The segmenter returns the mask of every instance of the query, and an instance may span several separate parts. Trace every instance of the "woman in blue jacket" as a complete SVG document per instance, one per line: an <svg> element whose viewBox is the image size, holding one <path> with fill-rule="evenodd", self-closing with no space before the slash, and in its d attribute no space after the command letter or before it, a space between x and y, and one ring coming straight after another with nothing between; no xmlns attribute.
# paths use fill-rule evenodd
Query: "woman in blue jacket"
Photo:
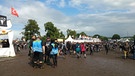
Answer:
<svg viewBox="0 0 135 76"><path fill-rule="evenodd" d="M52 67L58 66L57 65L57 60L58 48L58 42L57 44L56 40L57 39L51 41L51 43L52 49L50 53L50 58L52 58L53 62Z"/></svg>

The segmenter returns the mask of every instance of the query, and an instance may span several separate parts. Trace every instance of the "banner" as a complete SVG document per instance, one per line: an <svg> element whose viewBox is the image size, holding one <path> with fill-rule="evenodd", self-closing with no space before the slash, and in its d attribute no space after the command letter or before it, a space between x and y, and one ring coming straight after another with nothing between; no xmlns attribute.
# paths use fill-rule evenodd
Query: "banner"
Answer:
<svg viewBox="0 0 135 76"><path fill-rule="evenodd" d="M7 27L7 17L2 15L0 15L0 26Z"/></svg>

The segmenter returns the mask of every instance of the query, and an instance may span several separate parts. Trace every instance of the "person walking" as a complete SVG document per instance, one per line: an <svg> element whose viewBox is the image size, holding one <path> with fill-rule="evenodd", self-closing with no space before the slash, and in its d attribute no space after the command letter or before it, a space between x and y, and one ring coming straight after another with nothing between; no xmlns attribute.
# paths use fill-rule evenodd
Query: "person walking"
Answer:
<svg viewBox="0 0 135 76"><path fill-rule="evenodd" d="M86 57L86 47L85 43L81 43L80 47L81 49L81 51L84 56L85 59Z"/></svg>
<svg viewBox="0 0 135 76"><path fill-rule="evenodd" d="M65 42L63 41L62 45L60 49L61 51L62 56L63 54L63 58L65 58L65 56L67 53L66 52L67 50Z"/></svg>
<svg viewBox="0 0 135 76"><path fill-rule="evenodd" d="M93 43L89 43L89 45L90 55L93 55L94 49L94 44Z"/></svg>
<svg viewBox="0 0 135 76"><path fill-rule="evenodd" d="M106 55L108 54L109 48L109 43L107 41L104 46L105 47Z"/></svg>
<svg viewBox="0 0 135 76"><path fill-rule="evenodd" d="M71 50L72 44L69 40L68 42L66 42L67 51L71 56Z"/></svg>
<svg viewBox="0 0 135 76"><path fill-rule="evenodd" d="M80 45L81 44L77 42L76 45L76 50L75 48L77 57L78 58L82 57L80 55L81 50Z"/></svg>
<svg viewBox="0 0 135 76"><path fill-rule="evenodd" d="M72 45L73 54L75 55L76 51L75 52L76 45L75 44L77 43L73 42Z"/></svg>
<svg viewBox="0 0 135 76"><path fill-rule="evenodd" d="M132 47L133 49L132 48L133 52L133 60L135 60L135 41L134 39L134 43Z"/></svg>
<svg viewBox="0 0 135 76"><path fill-rule="evenodd" d="M125 42L124 49L124 59L128 59L127 58L129 54L129 46L128 42Z"/></svg>

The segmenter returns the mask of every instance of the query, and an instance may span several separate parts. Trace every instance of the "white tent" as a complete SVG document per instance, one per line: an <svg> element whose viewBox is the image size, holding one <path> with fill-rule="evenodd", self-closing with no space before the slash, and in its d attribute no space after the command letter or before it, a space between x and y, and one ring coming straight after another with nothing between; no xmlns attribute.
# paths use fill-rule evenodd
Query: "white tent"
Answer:
<svg viewBox="0 0 135 76"><path fill-rule="evenodd" d="M125 42L129 42L129 39L126 39Z"/></svg>
<svg viewBox="0 0 135 76"><path fill-rule="evenodd" d="M93 42L100 42L102 41L98 38L93 38Z"/></svg>
<svg viewBox="0 0 135 76"><path fill-rule="evenodd" d="M64 41L67 42L67 41L74 42L80 42L78 43L85 42L100 42L102 41L98 38L93 38L89 40L76 40L71 38L71 36L70 36Z"/></svg>
<svg viewBox="0 0 135 76"><path fill-rule="evenodd" d="M71 41L69 42L73 42L75 40L71 38L73 37L69 36L65 41L66 42Z"/></svg>
<svg viewBox="0 0 135 76"><path fill-rule="evenodd" d="M5 48L0 48L0 57L11 57L16 56L15 53L14 48L12 43L13 39L13 31L11 30L7 30L5 29L9 29L12 25L10 21L9 19L7 22L7 27L1 27L0 25L0 32L1 34L4 29L7 33L10 46L11 47Z"/></svg>

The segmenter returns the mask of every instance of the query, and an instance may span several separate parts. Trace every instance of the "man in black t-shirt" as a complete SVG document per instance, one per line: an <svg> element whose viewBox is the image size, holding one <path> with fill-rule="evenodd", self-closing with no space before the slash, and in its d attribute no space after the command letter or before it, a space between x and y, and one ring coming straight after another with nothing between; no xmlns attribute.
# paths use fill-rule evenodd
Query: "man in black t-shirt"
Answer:
<svg viewBox="0 0 135 76"><path fill-rule="evenodd" d="M52 50L51 43L51 39L49 37L46 39L45 46L45 64L46 62L49 66L50 64L50 51Z"/></svg>

